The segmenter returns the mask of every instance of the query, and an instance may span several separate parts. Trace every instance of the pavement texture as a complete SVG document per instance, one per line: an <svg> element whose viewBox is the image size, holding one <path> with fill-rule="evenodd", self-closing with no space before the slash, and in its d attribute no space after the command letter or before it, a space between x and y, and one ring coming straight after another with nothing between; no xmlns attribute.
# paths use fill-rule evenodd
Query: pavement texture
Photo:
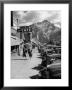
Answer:
<svg viewBox="0 0 72 90"><path fill-rule="evenodd" d="M34 49L32 53L33 53L32 58L29 58L28 54L26 58L21 56L19 56L15 53L11 55L11 79L31 79L29 78L35 75L39 74L39 71L34 69L33 68L39 65L40 63L41 65L42 60L40 57L39 59L40 53L39 54L37 49Z"/></svg>

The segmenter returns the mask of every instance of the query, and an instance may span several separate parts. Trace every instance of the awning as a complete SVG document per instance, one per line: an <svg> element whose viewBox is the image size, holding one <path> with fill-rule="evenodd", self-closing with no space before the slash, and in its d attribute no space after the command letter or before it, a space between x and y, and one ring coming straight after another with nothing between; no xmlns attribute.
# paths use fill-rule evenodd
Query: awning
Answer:
<svg viewBox="0 0 72 90"><path fill-rule="evenodd" d="M22 42L19 38L15 36L11 36L11 46L20 45L21 42L22 44Z"/></svg>

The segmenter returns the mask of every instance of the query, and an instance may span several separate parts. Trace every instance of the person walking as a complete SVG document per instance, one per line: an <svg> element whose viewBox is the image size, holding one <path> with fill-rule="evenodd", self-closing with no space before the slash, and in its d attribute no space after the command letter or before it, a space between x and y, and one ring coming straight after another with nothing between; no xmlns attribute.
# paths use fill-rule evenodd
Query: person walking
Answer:
<svg viewBox="0 0 72 90"><path fill-rule="evenodd" d="M32 55L32 51L29 49L28 48L28 53L31 60Z"/></svg>
<svg viewBox="0 0 72 90"><path fill-rule="evenodd" d="M24 44L23 51L23 57L26 57L26 46Z"/></svg>

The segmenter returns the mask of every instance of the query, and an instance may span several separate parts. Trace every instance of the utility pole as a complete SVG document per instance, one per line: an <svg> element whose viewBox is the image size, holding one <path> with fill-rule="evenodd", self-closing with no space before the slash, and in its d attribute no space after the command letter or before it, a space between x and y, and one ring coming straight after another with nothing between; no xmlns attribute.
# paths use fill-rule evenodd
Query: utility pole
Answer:
<svg viewBox="0 0 72 90"><path fill-rule="evenodd" d="M17 19L17 31L18 29L18 23L19 19L17 17L16 21ZM20 39L22 39L22 30L20 33Z"/></svg>
<svg viewBox="0 0 72 90"><path fill-rule="evenodd" d="M16 19L17 21L17 30L18 28L18 18Z"/></svg>
<svg viewBox="0 0 72 90"><path fill-rule="evenodd" d="M13 11L11 11L11 26L13 26Z"/></svg>

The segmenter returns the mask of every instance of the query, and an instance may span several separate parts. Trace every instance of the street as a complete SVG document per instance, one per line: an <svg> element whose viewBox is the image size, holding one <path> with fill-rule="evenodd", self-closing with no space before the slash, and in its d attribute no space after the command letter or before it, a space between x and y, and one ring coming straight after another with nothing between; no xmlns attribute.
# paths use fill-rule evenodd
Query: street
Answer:
<svg viewBox="0 0 72 90"><path fill-rule="evenodd" d="M32 53L33 53L32 58L29 58L29 56L25 57L27 58L20 56L19 57L16 53L12 54L11 59L11 79L30 79L31 76L39 74L39 71L34 69L33 68L39 65L40 63L41 65L42 59L37 57L41 56L40 55L40 52L39 54L37 48L35 48Z"/></svg>

